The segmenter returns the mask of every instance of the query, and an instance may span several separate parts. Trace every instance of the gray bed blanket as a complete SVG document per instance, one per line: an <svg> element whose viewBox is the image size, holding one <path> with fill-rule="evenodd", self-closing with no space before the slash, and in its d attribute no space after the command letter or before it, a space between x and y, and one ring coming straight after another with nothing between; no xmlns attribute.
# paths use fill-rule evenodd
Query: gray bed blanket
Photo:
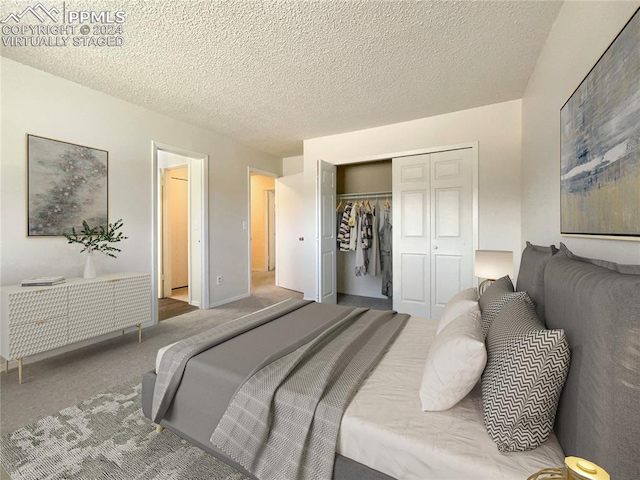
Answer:
<svg viewBox="0 0 640 480"><path fill-rule="evenodd" d="M158 424L163 418L173 399L176 391L181 381L188 360L199 353L243 333L273 320L274 319L303 307L312 302L304 300L291 299L215 327L211 329L178 342L167 350L162 357L154 390L152 410L152 420Z"/></svg>
<svg viewBox="0 0 640 480"><path fill-rule="evenodd" d="M353 309L346 317L331 325L312 340L276 359L266 359L237 391L211 438L213 444L232 459L261 480L304 479L314 480L331 479L337 438L343 413L361 384L400 332L410 316L388 311Z"/></svg>

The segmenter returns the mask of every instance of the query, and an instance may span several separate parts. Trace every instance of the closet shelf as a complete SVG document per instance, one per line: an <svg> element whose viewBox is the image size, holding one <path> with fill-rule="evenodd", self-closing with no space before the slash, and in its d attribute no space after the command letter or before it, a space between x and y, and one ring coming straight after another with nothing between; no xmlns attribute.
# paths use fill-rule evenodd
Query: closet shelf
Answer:
<svg viewBox="0 0 640 480"><path fill-rule="evenodd" d="M367 198L373 198L380 197L378 198L386 197L390 197L393 193L390 191L382 191L378 192L363 193L353 194L336 194L337 198L344 199Z"/></svg>

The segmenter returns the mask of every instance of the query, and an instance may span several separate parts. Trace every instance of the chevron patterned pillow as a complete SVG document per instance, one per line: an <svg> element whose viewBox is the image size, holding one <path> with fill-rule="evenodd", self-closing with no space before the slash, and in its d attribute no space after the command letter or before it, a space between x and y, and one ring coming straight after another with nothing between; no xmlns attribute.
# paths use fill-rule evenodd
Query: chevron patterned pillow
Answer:
<svg viewBox="0 0 640 480"><path fill-rule="evenodd" d="M485 426L489 435L502 452L510 452L531 450L541 445L549 436L553 428L558 401L569 369L570 354L564 330L546 330L537 317L535 306L530 299L517 297L506 304L491 323L486 341L488 357L486 368L482 376L482 394Z"/></svg>
<svg viewBox="0 0 640 480"><path fill-rule="evenodd" d="M507 303L514 298L523 298L528 295L524 292L514 292L514 288L509 276L505 276L492 283L480 297L478 301L481 312L483 337L486 339L489 328L493 320Z"/></svg>

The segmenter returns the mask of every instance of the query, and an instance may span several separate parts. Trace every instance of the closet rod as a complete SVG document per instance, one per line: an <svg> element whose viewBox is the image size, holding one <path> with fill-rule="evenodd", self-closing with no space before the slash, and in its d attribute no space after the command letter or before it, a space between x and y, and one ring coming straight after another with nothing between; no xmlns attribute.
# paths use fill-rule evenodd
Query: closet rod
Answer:
<svg viewBox="0 0 640 480"><path fill-rule="evenodd" d="M337 194L336 196L341 199L363 198L386 197L390 197L392 194L391 190L387 192L384 191L380 192L376 192L357 194Z"/></svg>

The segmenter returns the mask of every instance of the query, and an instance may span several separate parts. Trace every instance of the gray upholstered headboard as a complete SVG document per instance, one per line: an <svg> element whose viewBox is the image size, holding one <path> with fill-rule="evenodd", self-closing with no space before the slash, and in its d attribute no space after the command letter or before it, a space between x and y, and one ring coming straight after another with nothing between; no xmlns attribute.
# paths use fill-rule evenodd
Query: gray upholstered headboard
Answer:
<svg viewBox="0 0 640 480"><path fill-rule="evenodd" d="M640 479L640 463L638 457L640 446L640 275L622 273L558 253L550 259L545 270L545 315L548 329L565 329L571 351L571 366L560 400L554 429L566 454L587 458L606 469L614 479Z"/></svg>

